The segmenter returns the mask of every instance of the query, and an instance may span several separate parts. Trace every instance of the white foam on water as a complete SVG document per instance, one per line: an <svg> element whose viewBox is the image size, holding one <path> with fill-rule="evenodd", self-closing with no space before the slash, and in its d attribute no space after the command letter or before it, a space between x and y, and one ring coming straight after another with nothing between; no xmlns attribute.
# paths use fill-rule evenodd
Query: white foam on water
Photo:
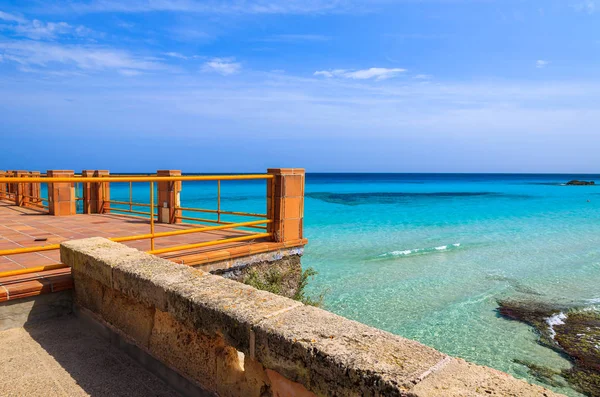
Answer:
<svg viewBox="0 0 600 397"><path fill-rule="evenodd" d="M430 248L421 248L405 250L398 250L385 253L378 256L379 257L394 257L407 256L420 253L430 253L434 252L445 251L454 248L458 248L462 245L459 243L453 243L455 244L441 246Z"/></svg>
<svg viewBox="0 0 600 397"><path fill-rule="evenodd" d="M600 302L600 297L597 298L587 299L586 302L592 304L599 304Z"/></svg>
<svg viewBox="0 0 600 397"><path fill-rule="evenodd" d="M554 339L556 335L556 333L554 329L554 326L558 325L562 325L566 323L563 321L567 319L567 315L562 312L558 313L551 316L552 317L546 318L546 321L549 326L549 330L551 338Z"/></svg>

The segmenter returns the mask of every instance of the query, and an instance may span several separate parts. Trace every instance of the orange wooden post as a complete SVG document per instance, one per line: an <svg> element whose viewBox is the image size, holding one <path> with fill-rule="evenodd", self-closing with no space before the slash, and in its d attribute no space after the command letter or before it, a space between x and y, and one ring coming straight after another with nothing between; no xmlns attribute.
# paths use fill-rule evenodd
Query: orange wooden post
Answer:
<svg viewBox="0 0 600 397"><path fill-rule="evenodd" d="M11 194L12 194L14 186L13 187L14 184L9 182L9 183L6 184L6 189L5 198L9 200L12 198L14 201L14 199ZM14 176L14 171L10 170L8 170L5 172L5 176L9 178Z"/></svg>
<svg viewBox="0 0 600 397"><path fill-rule="evenodd" d="M56 216L67 216L76 214L75 186L74 182L62 182L58 183L48 183L49 214ZM50 178L55 177L74 177L74 171L68 170L48 170L46 175Z"/></svg>
<svg viewBox="0 0 600 397"><path fill-rule="evenodd" d="M41 184L39 183L30 183L29 186L29 194L32 198L30 199L32 203L36 204L40 204L41 202L40 197L41 199ZM41 176L39 171L32 171L28 174L33 178L38 178Z"/></svg>
<svg viewBox="0 0 600 397"><path fill-rule="evenodd" d="M94 211L92 211L92 183L88 182L84 182L82 185L82 208L84 214L90 214L95 213L96 209L94 205ZM94 170L82 170L82 177L94 177Z"/></svg>
<svg viewBox="0 0 600 397"><path fill-rule="evenodd" d="M305 170L297 168L275 168L267 170L268 174L274 175L274 178L267 181L267 213L269 217L273 222L268 227L269 232L273 233L273 241L280 242L286 242L303 239L303 231L304 196L305 174Z"/></svg>
<svg viewBox="0 0 600 397"><path fill-rule="evenodd" d="M5 183L0 183L0 200L5 199L6 197L7 188L7 184ZM2 170L0 170L0 177L5 177L7 176L6 171Z"/></svg>
<svg viewBox="0 0 600 397"><path fill-rule="evenodd" d="M83 214L103 214L110 212L110 182L86 182L82 183L83 195ZM82 170L82 177L98 177L109 176L110 172L107 170Z"/></svg>
<svg viewBox="0 0 600 397"><path fill-rule="evenodd" d="M28 200L26 196L26 191L27 183L21 183L16 183L14 188L15 194L14 201L15 199L15 205L20 206L24 206L27 204ZM14 171L14 177L29 177L28 172L23 170Z"/></svg>
<svg viewBox="0 0 600 397"><path fill-rule="evenodd" d="M158 223L181 223L181 219L178 218L181 211L177 209L180 205L180 195L182 187L181 181L169 181L165 182L157 182L158 198L157 202L158 206ZM172 176L181 176L181 170L157 170L157 177ZM151 208L151 213L154 211Z"/></svg>

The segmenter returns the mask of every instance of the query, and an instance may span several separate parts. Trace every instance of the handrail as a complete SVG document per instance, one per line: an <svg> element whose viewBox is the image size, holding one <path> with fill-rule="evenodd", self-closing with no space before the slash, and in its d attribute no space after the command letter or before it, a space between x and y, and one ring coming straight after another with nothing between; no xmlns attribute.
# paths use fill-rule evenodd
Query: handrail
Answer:
<svg viewBox="0 0 600 397"><path fill-rule="evenodd" d="M151 254L159 254L186 250L203 247L221 244L231 242L237 242L251 240L259 238L268 237L272 236L272 233L259 233L246 236L232 238L220 240L216 240L205 242L165 248L152 250L147 252Z"/></svg>
<svg viewBox="0 0 600 397"><path fill-rule="evenodd" d="M89 182L162 182L185 181L208 181L231 180L247 180L272 179L275 177L270 174L248 174L246 175L209 175L187 176L147 176L125 177L106 176L92 177L0 177L0 183L66 183Z"/></svg>
<svg viewBox="0 0 600 397"><path fill-rule="evenodd" d="M173 231L127 236L109 238L110 241L121 242L147 239L173 236L201 232L230 229L232 228L249 226L261 224L268 224L273 222L270 220L256 220L258 221L243 222L217 226L210 226L198 228L177 230ZM18 248L16 249L0 250L0 256L26 253L48 251L58 249L60 248L60 244L54 244L43 246Z"/></svg>
<svg viewBox="0 0 600 397"><path fill-rule="evenodd" d="M253 217L257 217L266 218L268 214L251 213L228 211L205 209L185 207L175 207L176 210L189 211L198 212L222 214L233 215Z"/></svg>

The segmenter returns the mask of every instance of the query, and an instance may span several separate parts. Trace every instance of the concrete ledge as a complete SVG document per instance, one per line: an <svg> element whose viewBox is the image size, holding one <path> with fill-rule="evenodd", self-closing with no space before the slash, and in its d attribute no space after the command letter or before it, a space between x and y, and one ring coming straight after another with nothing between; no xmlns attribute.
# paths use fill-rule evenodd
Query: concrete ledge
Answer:
<svg viewBox="0 0 600 397"><path fill-rule="evenodd" d="M61 247L61 260L73 268L77 302L126 335L132 342L181 374L195 381L205 389L223 396L295 395L300 396L350 395L373 396L448 396L509 395L522 396L537 395L556 396L556 394L492 369L471 364L452 358L419 343L352 321L317 308L305 306L296 301L149 255L101 238L65 242Z"/></svg>

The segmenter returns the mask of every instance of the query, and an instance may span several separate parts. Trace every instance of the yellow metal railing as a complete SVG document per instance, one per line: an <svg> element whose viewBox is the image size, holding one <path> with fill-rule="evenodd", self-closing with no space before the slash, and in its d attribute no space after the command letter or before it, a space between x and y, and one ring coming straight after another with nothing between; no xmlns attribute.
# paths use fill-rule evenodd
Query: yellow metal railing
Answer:
<svg viewBox="0 0 600 397"><path fill-rule="evenodd" d="M250 213L221 210L221 180L254 180L261 179L268 180L274 177L268 174L253 174L251 175L211 175L183 176L129 175L86 177L79 176L67 177L14 177L0 177L0 183L97 183L102 183L102 202L108 205L106 209L112 212L127 212L132 214L149 216L150 233L146 234L109 238L116 242L122 242L138 240L150 240L150 254L159 254L189 250L198 248L251 240L268 237L272 237L272 233L266 232L268 224L272 223L266 214ZM219 226L205 226L165 232L155 232L155 216L154 209L159 207L155 202L154 183L159 182L177 182L179 181L218 181L217 210L183 207L175 207L176 211L190 211L217 214L217 220L180 216L176 216L180 220L189 220L197 222L215 223ZM252 228L264 230L262 232L250 233L242 236L168 247L156 249L154 240L157 238L237 228ZM106 183L110 182L123 183L130 183L129 201L109 200L104 200ZM135 203L132 199L132 185L136 182L149 182L150 188L150 203ZM59 249L60 244L52 244L43 246L18 248L14 249L0 250L0 256L42 252ZM51 265L5 272L0 272L0 278L55 269L66 268L61 263ZM243 222L231 222L222 220L221 215L256 217L266 219ZM137 211L132 208L139 206L149 208L149 212ZM110 204L130 206L123 209L110 206ZM48 199L40 198L35 198L42 202L48 203ZM45 209L49 206L41 204Z"/></svg>

